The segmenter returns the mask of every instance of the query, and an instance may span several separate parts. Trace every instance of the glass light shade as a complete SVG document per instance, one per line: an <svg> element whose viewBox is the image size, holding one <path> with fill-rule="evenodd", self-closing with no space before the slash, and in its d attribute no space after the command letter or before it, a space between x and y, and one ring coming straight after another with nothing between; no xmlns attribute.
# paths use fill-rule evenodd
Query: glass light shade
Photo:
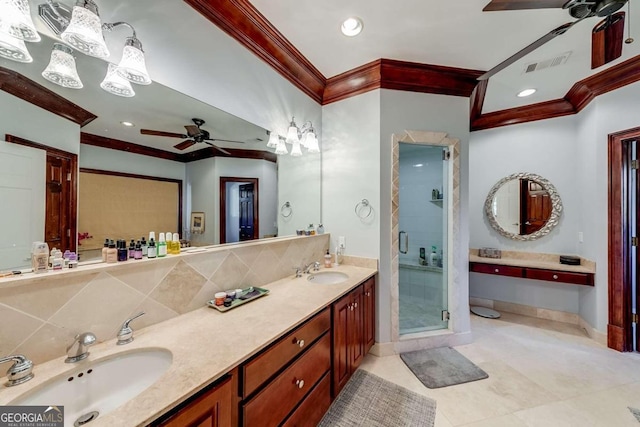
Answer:
<svg viewBox="0 0 640 427"><path fill-rule="evenodd" d="M60 36L62 40L81 52L93 57L106 58L110 55L103 36L101 21L97 13L97 7L94 8L95 12L86 7L92 4L89 3L84 6L73 6L71 21L65 30Z"/></svg>
<svg viewBox="0 0 640 427"><path fill-rule="evenodd" d="M152 80L151 80L146 68L145 59L141 44L136 38L131 37L127 39L123 52L122 58L118 66L118 72L121 76L134 83L145 85L151 84Z"/></svg>
<svg viewBox="0 0 640 427"><path fill-rule="evenodd" d="M136 95L129 81L121 76L118 72L118 67L113 64L109 63L107 73L103 81L101 82L100 87L106 91L112 94L124 97L132 97Z"/></svg>
<svg viewBox="0 0 640 427"><path fill-rule="evenodd" d="M307 144L308 152L311 153L318 153L320 152L319 145L316 135L312 132L308 132L306 140L307 140Z"/></svg>
<svg viewBox="0 0 640 427"><path fill-rule="evenodd" d="M83 85L78 75L76 68L75 60L72 54L73 50L64 44L59 43L55 43L52 50L50 62L46 68L42 73L42 76L46 79L65 88L80 89L84 86Z"/></svg>
<svg viewBox="0 0 640 427"><path fill-rule="evenodd" d="M294 157L297 157L302 156L301 145L299 141L297 140L295 141L294 141L290 155Z"/></svg>
<svg viewBox="0 0 640 427"><path fill-rule="evenodd" d="M295 126L289 126L286 138L286 143L291 144L296 143L294 142L299 142L298 131L297 127Z"/></svg>
<svg viewBox="0 0 640 427"><path fill-rule="evenodd" d="M0 32L0 56L18 62L29 63L33 61L33 60L25 45L24 41L13 37L5 33Z"/></svg>
<svg viewBox="0 0 640 427"><path fill-rule="evenodd" d="M275 152L275 154L280 155L288 154L288 151L284 140L283 139L279 139Z"/></svg>
<svg viewBox="0 0 640 427"><path fill-rule="evenodd" d="M307 133L304 133L300 141L301 146L305 148L308 148L308 142L309 132L305 132Z"/></svg>
<svg viewBox="0 0 640 427"><path fill-rule="evenodd" d="M271 131L269 137L269 139L267 143L267 147L271 148L275 148L277 147L279 142L279 138L277 134L275 132Z"/></svg>
<svg viewBox="0 0 640 427"><path fill-rule="evenodd" d="M29 4L27 0L0 0L0 31L19 39L32 42L37 42L41 40L39 33L36 30L31 16Z"/></svg>

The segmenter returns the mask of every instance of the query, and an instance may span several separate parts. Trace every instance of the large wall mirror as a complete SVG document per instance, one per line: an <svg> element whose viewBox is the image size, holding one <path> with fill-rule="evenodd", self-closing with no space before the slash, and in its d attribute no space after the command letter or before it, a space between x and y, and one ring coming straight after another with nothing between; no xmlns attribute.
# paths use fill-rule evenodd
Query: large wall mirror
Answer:
<svg viewBox="0 0 640 427"><path fill-rule="evenodd" d="M515 173L500 180L493 186L486 199L484 209L487 220L494 229L503 236L516 240L528 241L537 239L548 234L559 222L562 211L562 204L559 194L551 182L537 174L527 173Z"/></svg>
<svg viewBox="0 0 640 427"><path fill-rule="evenodd" d="M276 157L271 148L267 148L268 134L267 130L156 82L148 86L134 85L136 97L126 98L112 95L99 88L108 66L104 61L75 53L78 72L85 87L79 90L66 89L42 79L41 73L48 64L54 40L42 33L42 42L27 44L34 61L26 64L0 58L0 67L14 71L98 116L83 128L51 112L27 103L28 94L19 98L4 92L0 92L3 111L10 109L11 113L0 119L0 141L8 134L45 145L55 139L64 141L53 145L78 155L78 186L82 189L84 172L124 176L131 175L132 179L159 178L182 183L178 210L180 219L171 229L153 231L182 231L183 236L189 233L192 212L203 213L207 224L202 232L189 236L196 246L221 244L221 236L234 234L220 232L222 212L239 212L221 205L220 181L224 177L256 183L257 218L252 218L260 229L256 234L260 238L295 234L295 229L320 221L320 182L321 154L306 153L301 157ZM0 217L0 235L16 237L0 243L0 270L28 267L29 247L35 236L41 235L45 194L39 204L32 201L23 203L23 209L37 211L23 227L28 230L28 222L34 234L27 237L10 232L14 226L5 216ZM215 147L199 142L181 150L174 146L184 141L185 126L194 125L192 118L202 119L201 128L209 132ZM108 147L109 141L119 141L153 148L168 153L165 158L131 153L120 143L120 151ZM102 246L103 237L99 231L78 229L76 233L85 235L78 249L95 249ZM103 203L113 205L121 204L115 187L104 192ZM290 203L297 215L295 221L280 216L280 205ZM120 235L115 229L113 238L137 239L146 234L140 231L135 235ZM83 216L91 209L79 212L78 224L90 224L92 220ZM45 169L44 155L28 161ZM225 203L232 203L234 191L230 190L225 193ZM15 184L1 181L9 174L0 174L0 188ZM159 135L141 134L141 129L160 131ZM127 214L125 205L121 216L126 222ZM0 142L0 154L3 147L14 144ZM129 127L122 125L124 121L134 123ZM41 186L33 186L39 191L45 191ZM192 156L177 159L176 155ZM136 183L141 188L149 187Z"/></svg>

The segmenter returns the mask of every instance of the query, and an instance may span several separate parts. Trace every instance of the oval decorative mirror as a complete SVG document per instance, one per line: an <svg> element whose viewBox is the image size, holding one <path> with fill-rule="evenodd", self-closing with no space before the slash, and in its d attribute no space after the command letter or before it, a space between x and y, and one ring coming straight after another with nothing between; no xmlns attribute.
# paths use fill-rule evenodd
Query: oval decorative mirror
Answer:
<svg viewBox="0 0 640 427"><path fill-rule="evenodd" d="M555 187L546 179L537 174L527 173L515 173L500 180L493 186L486 199L484 207L486 217L493 228L502 235L515 240L528 241L535 240L549 233L558 223L563 209L560 197Z"/></svg>

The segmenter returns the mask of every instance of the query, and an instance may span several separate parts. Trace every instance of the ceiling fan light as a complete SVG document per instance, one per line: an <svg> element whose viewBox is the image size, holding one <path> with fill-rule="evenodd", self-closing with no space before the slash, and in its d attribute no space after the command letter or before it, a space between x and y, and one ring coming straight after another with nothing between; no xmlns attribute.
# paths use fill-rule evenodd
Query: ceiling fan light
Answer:
<svg viewBox="0 0 640 427"><path fill-rule="evenodd" d="M118 72L121 76L134 83L144 85L151 84L152 81L148 73L146 66L144 54L140 41L134 37L129 37L126 41L121 60L118 66Z"/></svg>
<svg viewBox="0 0 640 427"><path fill-rule="evenodd" d="M308 152L311 153L320 153L319 144L316 136L314 132L309 132L306 139L307 140L307 144Z"/></svg>
<svg viewBox="0 0 640 427"><path fill-rule="evenodd" d="M125 97L132 97L136 95L129 81L121 76L118 72L118 67L113 64L109 63L107 73L104 79L100 84L100 87L104 90L115 95Z"/></svg>
<svg viewBox="0 0 640 427"><path fill-rule="evenodd" d="M25 45L24 41L13 37L0 31L0 57L19 62L28 63L32 62L33 60Z"/></svg>
<svg viewBox="0 0 640 427"><path fill-rule="evenodd" d="M102 31L102 26L98 11L97 5L91 0L81 0L73 7L71 20L68 26L60 36L62 40L81 52L94 57L103 58L107 58L110 54L104 39Z"/></svg>
<svg viewBox="0 0 640 427"><path fill-rule="evenodd" d="M288 154L288 151L284 140L283 139L279 139L275 152L275 154L279 155L283 155Z"/></svg>
<svg viewBox="0 0 640 427"><path fill-rule="evenodd" d="M69 47L60 43L54 43L50 61L46 69L42 72L42 76L46 79L56 84L66 88L77 89L81 89L83 85L77 72L75 60L72 54L73 50Z"/></svg>
<svg viewBox="0 0 640 427"><path fill-rule="evenodd" d="M37 42L41 40L39 33L37 32L31 16L29 4L27 0L0 0L0 31L16 38L31 42Z"/></svg>
<svg viewBox="0 0 640 427"><path fill-rule="evenodd" d="M294 157L297 157L302 156L301 145L299 141L297 139L293 144L292 149L290 155Z"/></svg>
<svg viewBox="0 0 640 427"><path fill-rule="evenodd" d="M270 148L275 148L277 147L279 142L279 138L277 134L275 132L271 131L269 135L269 139L267 143L267 147Z"/></svg>

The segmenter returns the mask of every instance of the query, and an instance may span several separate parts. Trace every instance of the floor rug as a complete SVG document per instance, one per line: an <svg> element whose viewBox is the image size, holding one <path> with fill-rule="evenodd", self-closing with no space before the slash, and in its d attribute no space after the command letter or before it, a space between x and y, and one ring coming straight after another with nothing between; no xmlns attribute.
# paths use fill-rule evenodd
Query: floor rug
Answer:
<svg viewBox="0 0 640 427"><path fill-rule="evenodd" d="M430 427L434 426L436 411L436 401L413 392L381 378L362 369L358 369L337 397L319 424L320 427L338 426L343 427L359 426L366 427Z"/></svg>
<svg viewBox="0 0 640 427"><path fill-rule="evenodd" d="M415 351L401 354L400 357L409 368L424 385L429 388L439 388L488 378L487 372L485 372L455 350L449 347Z"/></svg>
<svg viewBox="0 0 640 427"><path fill-rule="evenodd" d="M639 423L640 421L640 410L635 408L629 407L628 408L638 421Z"/></svg>

